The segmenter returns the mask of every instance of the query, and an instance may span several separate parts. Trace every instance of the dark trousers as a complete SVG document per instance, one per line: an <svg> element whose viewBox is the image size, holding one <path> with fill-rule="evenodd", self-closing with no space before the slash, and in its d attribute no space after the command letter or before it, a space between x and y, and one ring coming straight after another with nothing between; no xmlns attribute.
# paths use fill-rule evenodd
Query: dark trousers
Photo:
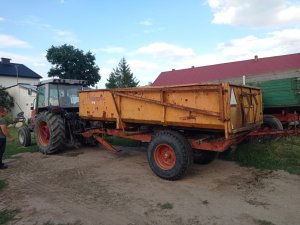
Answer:
<svg viewBox="0 0 300 225"><path fill-rule="evenodd" d="M6 143L6 139L4 138L0 138L0 166L3 165L2 159L5 151Z"/></svg>

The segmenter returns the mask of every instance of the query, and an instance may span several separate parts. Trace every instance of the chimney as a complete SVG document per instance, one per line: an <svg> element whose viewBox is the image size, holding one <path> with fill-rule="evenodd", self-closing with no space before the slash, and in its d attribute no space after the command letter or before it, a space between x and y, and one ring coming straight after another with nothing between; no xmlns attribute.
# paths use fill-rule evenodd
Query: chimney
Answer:
<svg viewBox="0 0 300 225"><path fill-rule="evenodd" d="M259 61L258 60L258 56L256 54L254 57L255 62Z"/></svg>
<svg viewBox="0 0 300 225"><path fill-rule="evenodd" d="M1 63L4 64L10 64L10 60L12 59L6 58L1 58Z"/></svg>

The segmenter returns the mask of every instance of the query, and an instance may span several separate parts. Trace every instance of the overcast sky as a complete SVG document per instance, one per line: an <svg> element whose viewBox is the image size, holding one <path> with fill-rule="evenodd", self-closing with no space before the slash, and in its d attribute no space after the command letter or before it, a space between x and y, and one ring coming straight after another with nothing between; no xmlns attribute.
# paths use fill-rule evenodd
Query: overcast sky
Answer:
<svg viewBox="0 0 300 225"><path fill-rule="evenodd" d="M153 82L160 72L171 70L253 58L256 55L263 57L300 52L300 1L290 0L158 0L89 0L29 0L25 1L9 0L0 0L0 57L11 58L13 63L22 63L46 78L50 66L45 57L46 50L53 45L58 46L65 43L70 44L86 52L91 51L96 55L96 62L100 69L101 80L98 85L99 89L103 87L110 72L117 66L120 59L124 56L129 64L135 76L141 81L140 85L145 85L149 82Z"/></svg>

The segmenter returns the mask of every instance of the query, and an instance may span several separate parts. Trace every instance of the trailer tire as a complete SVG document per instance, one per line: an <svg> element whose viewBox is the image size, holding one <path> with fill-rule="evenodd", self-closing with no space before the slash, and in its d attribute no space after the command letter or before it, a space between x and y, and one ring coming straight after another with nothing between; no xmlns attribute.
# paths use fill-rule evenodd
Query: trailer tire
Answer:
<svg viewBox="0 0 300 225"><path fill-rule="evenodd" d="M25 147L30 146L31 144L31 133L28 127L26 126L21 127L18 131L18 138L20 145L21 145Z"/></svg>
<svg viewBox="0 0 300 225"><path fill-rule="evenodd" d="M191 166L193 161L193 155L191 147L189 143L185 137L181 134L177 132L169 130L164 130L166 131L161 131L156 134L153 139L150 143L148 147L148 160L150 167L155 174L160 177L167 180L172 180L172 181L180 179L188 170Z"/></svg>
<svg viewBox="0 0 300 225"><path fill-rule="evenodd" d="M218 154L218 152L202 150L193 150L194 154L194 163L197 164L208 164L210 163L217 158Z"/></svg>
<svg viewBox="0 0 300 225"><path fill-rule="evenodd" d="M36 142L39 150L41 152L44 154L49 154L59 151L57 150L61 150L64 145L65 139L65 128L63 120L60 115L54 114L50 112L42 112L37 118L34 131L35 135Z"/></svg>
<svg viewBox="0 0 300 225"><path fill-rule="evenodd" d="M263 119L263 121L264 125L272 129L281 130L283 130L283 126L281 122L275 117L271 115L265 115Z"/></svg>

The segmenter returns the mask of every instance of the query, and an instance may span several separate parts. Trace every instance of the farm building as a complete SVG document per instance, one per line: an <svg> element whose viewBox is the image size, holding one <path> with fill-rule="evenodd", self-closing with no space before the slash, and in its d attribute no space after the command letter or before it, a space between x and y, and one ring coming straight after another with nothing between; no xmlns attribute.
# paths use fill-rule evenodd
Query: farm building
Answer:
<svg viewBox="0 0 300 225"><path fill-rule="evenodd" d="M191 68L162 72L153 83L153 86L173 85L180 84L186 84L206 82L211 82L215 83L227 81L237 84L243 84L243 76L245 79L245 83L259 82L278 79L300 77L300 53L285 55L263 58L259 58L256 56L252 59L240 61L197 67L191 67Z"/></svg>
<svg viewBox="0 0 300 225"><path fill-rule="evenodd" d="M11 108L11 111L13 118L17 118L16 117L19 112L24 112L24 117L28 120L31 116L31 109L29 108L33 107L34 102L36 98L37 90L36 91L36 86L28 84L23 84L19 83L19 84L6 88L6 90L9 94L10 95L14 97L14 102L15 104L13 108Z"/></svg>
<svg viewBox="0 0 300 225"><path fill-rule="evenodd" d="M11 110L14 119L19 112L23 111L26 118L30 118L30 108L32 105L36 95L36 88L35 86L39 81L42 77L24 65L23 64L11 63L9 59L5 58L1 58L0 67L0 86L6 90L14 99L15 106Z"/></svg>
<svg viewBox="0 0 300 225"><path fill-rule="evenodd" d="M42 77L43 76L41 76L22 64L12 63L11 64L10 59L5 58L1 58L0 67L0 85L3 87L9 87L17 84L18 83L24 83L32 85L36 85Z"/></svg>

